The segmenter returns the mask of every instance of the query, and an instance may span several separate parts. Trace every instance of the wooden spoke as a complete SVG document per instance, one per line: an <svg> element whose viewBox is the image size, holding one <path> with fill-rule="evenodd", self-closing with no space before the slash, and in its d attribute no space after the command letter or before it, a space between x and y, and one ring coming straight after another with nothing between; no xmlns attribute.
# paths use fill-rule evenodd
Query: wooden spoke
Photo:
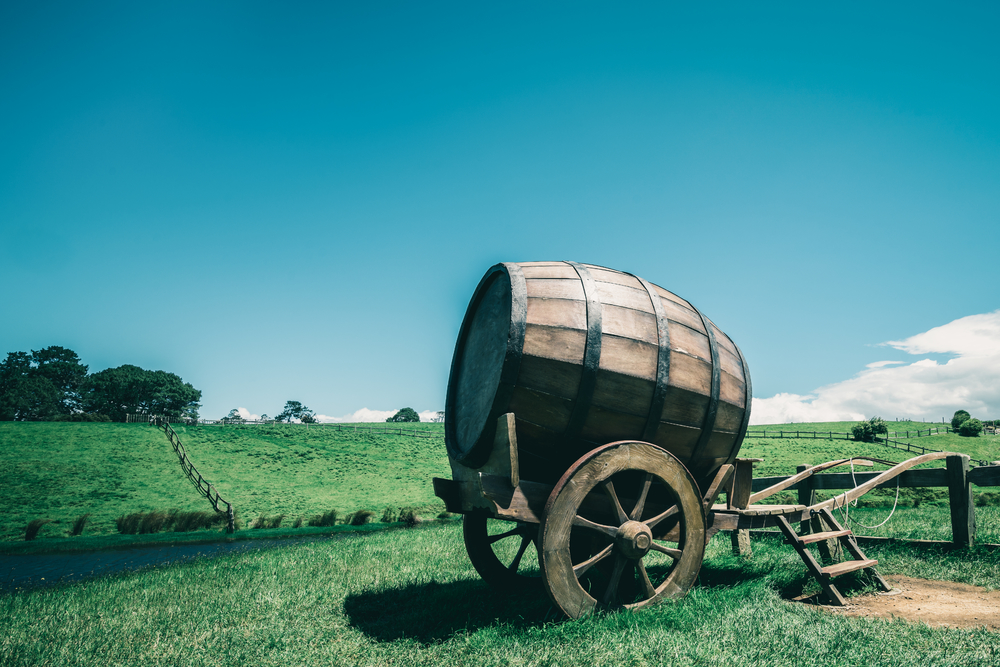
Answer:
<svg viewBox="0 0 1000 667"><path fill-rule="evenodd" d="M495 543L500 540L519 534L521 531L520 527L518 527L513 529L506 532L490 536L486 542L491 545Z"/></svg>
<svg viewBox="0 0 1000 667"><path fill-rule="evenodd" d="M618 532L617 528L593 522L577 514L573 521L573 525L590 529L604 534L613 539L617 536Z"/></svg>
<svg viewBox="0 0 1000 667"><path fill-rule="evenodd" d="M638 500L630 515L631 520L636 521L640 520L647 496L654 476L650 473L646 473L642 489Z"/></svg>
<svg viewBox="0 0 1000 667"><path fill-rule="evenodd" d="M652 599L656 594L656 590L652 583L646 570L642 560L641 559L637 561L636 566L640 574L643 586L643 591L646 599Z"/></svg>
<svg viewBox="0 0 1000 667"><path fill-rule="evenodd" d="M531 538L527 535L523 535L519 549L511 563L508 567L508 570L513 573L516 572L527 548L531 543Z"/></svg>
<svg viewBox="0 0 1000 667"><path fill-rule="evenodd" d="M680 511L679 506L675 505L658 515L644 522L645 525L651 529L664 520L678 513Z"/></svg>
<svg viewBox="0 0 1000 667"><path fill-rule="evenodd" d="M659 446L637 441L622 441L599 447L583 455L565 472L548 497L539 531L539 553L543 582L553 602L570 618L580 618L608 606L638 609L665 599L682 597L696 581L705 551L705 518L701 494L689 471L677 458ZM595 501L599 509L614 510L610 517L593 519L581 515L584 507L594 507ZM642 559L654 551L670 556L671 561L657 559L662 567L649 567ZM655 542L655 537L665 532L670 536L667 546ZM631 514L624 512L620 498L637 499L627 501ZM648 519L642 513L651 513L655 497L655 511L666 510ZM645 545L652 530L654 538L647 552ZM661 487L669 501L660 500ZM600 577L593 575L600 568Z"/></svg>
<svg viewBox="0 0 1000 667"><path fill-rule="evenodd" d="M588 570L597 563L609 556L613 550L614 546L612 543L590 558L574 566L573 567L573 571L578 578L584 574Z"/></svg>
<svg viewBox="0 0 1000 667"><path fill-rule="evenodd" d="M604 604L610 606L614 601L618 591L617 591L627 560L624 556L619 555L616 559L612 573L603 600Z"/></svg>
<svg viewBox="0 0 1000 667"><path fill-rule="evenodd" d="M618 518L619 524L624 524L629 518L622 506L615 491L614 486L611 480L608 480L603 483L603 487L611 502Z"/></svg>
<svg viewBox="0 0 1000 667"><path fill-rule="evenodd" d="M679 549L671 548L663 546L654 541L650 544L650 549L668 555L675 561L680 560L683 552Z"/></svg>
<svg viewBox="0 0 1000 667"><path fill-rule="evenodd" d="M528 545L537 544L537 534L535 526L528 524L515 524L515 528L493 535L489 535L491 527L498 521L482 513L465 514L463 521L463 529L465 544L470 560L477 571L484 580L499 591L504 593L535 587L541 585L541 572L532 569L533 559L528 561L524 558L528 553ZM513 542L501 542L507 538L513 538L520 536L520 544L515 556L508 564L507 558L513 549ZM522 569L527 570L527 574L517 571Z"/></svg>

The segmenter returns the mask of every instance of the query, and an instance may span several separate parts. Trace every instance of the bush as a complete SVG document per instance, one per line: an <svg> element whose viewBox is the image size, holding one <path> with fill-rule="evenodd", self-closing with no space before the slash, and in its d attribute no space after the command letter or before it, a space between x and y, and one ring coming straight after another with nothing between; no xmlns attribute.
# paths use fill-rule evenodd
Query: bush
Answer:
<svg viewBox="0 0 1000 667"><path fill-rule="evenodd" d="M373 514L373 512L365 510L359 510L345 519L346 522L353 526L360 526L368 523Z"/></svg>
<svg viewBox="0 0 1000 667"><path fill-rule="evenodd" d="M955 412L953 417L951 421L951 425L952 429L957 431L960 427L963 422L971 418L971 414L964 410L959 410Z"/></svg>
<svg viewBox="0 0 1000 667"><path fill-rule="evenodd" d="M76 536L81 535L91 516L91 513L85 513L76 519L73 524L69 534L72 536Z"/></svg>
<svg viewBox="0 0 1000 667"><path fill-rule="evenodd" d="M395 512L391 507L386 507L381 517L380 522L383 523L392 523L397 520L397 516Z"/></svg>
<svg viewBox="0 0 1000 667"><path fill-rule="evenodd" d="M207 528L226 523L227 519L224 513L209 511L186 511L184 512L173 510L171 515L174 532L188 532L197 530L203 528Z"/></svg>
<svg viewBox="0 0 1000 667"><path fill-rule="evenodd" d="M874 439L874 435L871 423L867 421L856 423L852 428L852 436L855 441L864 442L872 442Z"/></svg>
<svg viewBox="0 0 1000 667"><path fill-rule="evenodd" d="M251 527L255 529L279 528L286 515L284 514L276 515L269 517L263 514L260 514Z"/></svg>
<svg viewBox="0 0 1000 667"><path fill-rule="evenodd" d="M876 434L887 434L888 430L885 421L880 417L874 416L868 420L857 423L852 428L852 436L855 441L864 442L873 442Z"/></svg>
<svg viewBox="0 0 1000 667"><path fill-rule="evenodd" d="M416 526L421 520L413 508L405 508L400 511L399 517L399 521L403 522L406 526L411 527Z"/></svg>
<svg viewBox="0 0 1000 667"><path fill-rule="evenodd" d="M299 516L300 517L297 517L292 527L295 528L299 528L303 526L304 521L303 517Z"/></svg>
<svg viewBox="0 0 1000 667"><path fill-rule="evenodd" d="M51 520L47 519L35 519L28 523L25 532L25 540L28 541L34 540L42 527L46 524L51 523Z"/></svg>
<svg viewBox="0 0 1000 667"><path fill-rule="evenodd" d="M332 509L325 513L316 515L308 520L308 525L312 527L329 527L335 525L338 517L338 513L336 509Z"/></svg>
<svg viewBox="0 0 1000 667"><path fill-rule="evenodd" d="M393 416L386 419L386 422L419 422L420 420L419 415L411 408L407 407L400 410Z"/></svg>
<svg viewBox="0 0 1000 667"><path fill-rule="evenodd" d="M978 437L983 429L982 423L978 419L970 418L963 422L959 427L959 435L967 437Z"/></svg>

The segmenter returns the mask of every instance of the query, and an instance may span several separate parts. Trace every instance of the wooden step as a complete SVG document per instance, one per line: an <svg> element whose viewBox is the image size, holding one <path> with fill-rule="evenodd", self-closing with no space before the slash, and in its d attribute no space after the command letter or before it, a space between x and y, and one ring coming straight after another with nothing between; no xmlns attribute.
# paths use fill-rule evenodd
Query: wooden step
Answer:
<svg viewBox="0 0 1000 667"><path fill-rule="evenodd" d="M875 566L878 561L874 559L865 559L861 560L854 560L846 561L825 567L821 568L822 576L826 579L836 577L850 572Z"/></svg>
<svg viewBox="0 0 1000 667"><path fill-rule="evenodd" d="M846 530L840 530L814 533L798 537L799 541L804 544L808 544L818 542L823 540L852 535L852 531L844 529Z"/></svg>

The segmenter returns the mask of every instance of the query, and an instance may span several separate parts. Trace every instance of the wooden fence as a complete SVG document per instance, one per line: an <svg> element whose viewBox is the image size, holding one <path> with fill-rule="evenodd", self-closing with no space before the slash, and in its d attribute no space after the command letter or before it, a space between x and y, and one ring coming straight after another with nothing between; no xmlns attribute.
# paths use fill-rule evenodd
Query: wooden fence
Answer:
<svg viewBox="0 0 1000 667"><path fill-rule="evenodd" d="M212 505L216 512L225 513L227 517L227 532L232 533L235 529L235 518L233 505L222 498L215 487L202 477L188 457L185 449L179 438L168 421L161 417L154 417L151 423L156 426L162 427L179 459L183 471L196 487L201 495L205 496Z"/></svg>
<svg viewBox="0 0 1000 667"><path fill-rule="evenodd" d="M946 468L914 469L903 472L899 476L876 487L893 490L897 488L897 483L900 488L929 487L948 488L953 537L952 544L965 547L972 546L975 540L975 518L972 485L979 487L1000 487L1000 465L969 468L970 459L967 455L955 454L946 458ZM815 504L815 493L820 490L842 490L855 488L875 478L880 472L852 472L846 473L817 473L787 488L798 492L798 504L808 506ZM752 478L752 492L762 491L792 476ZM798 467L798 473L806 470L809 466L804 464ZM809 528L803 525L804 530L808 533Z"/></svg>

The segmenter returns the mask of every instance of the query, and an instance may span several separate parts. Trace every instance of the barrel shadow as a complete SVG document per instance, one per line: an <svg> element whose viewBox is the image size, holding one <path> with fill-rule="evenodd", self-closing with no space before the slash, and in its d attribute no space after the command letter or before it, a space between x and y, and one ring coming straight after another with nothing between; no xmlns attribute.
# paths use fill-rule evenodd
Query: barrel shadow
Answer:
<svg viewBox="0 0 1000 667"><path fill-rule="evenodd" d="M509 628L523 628L539 626L555 613L547 596L542 590L504 595L499 595L482 581L464 580L443 584L435 582L409 585L401 588L349 595L344 602L344 611L351 625L376 641L389 642L401 639L411 639L427 644L446 640L458 634L470 633L491 626L503 626Z"/></svg>

